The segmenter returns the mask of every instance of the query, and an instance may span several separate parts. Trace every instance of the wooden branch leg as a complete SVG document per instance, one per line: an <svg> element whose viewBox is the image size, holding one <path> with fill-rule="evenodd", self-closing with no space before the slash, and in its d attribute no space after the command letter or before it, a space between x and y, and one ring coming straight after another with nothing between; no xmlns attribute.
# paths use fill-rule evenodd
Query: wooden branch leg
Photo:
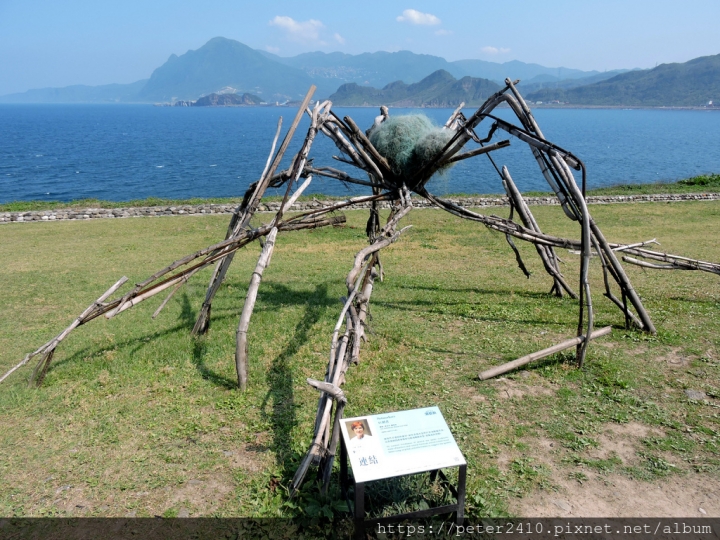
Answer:
<svg viewBox="0 0 720 540"><path fill-rule="evenodd" d="M583 195L576 183L572 172L563 158L557 155L549 155L549 162L557 175L562 180L565 190L571 198L578 212L578 220L581 225L581 257L579 287L579 316L577 333L578 337L585 335L584 339L578 344L576 353L578 366L582 367L591 335L593 330L594 316L589 279L589 267L591 251L591 218Z"/></svg>
<svg viewBox="0 0 720 540"><path fill-rule="evenodd" d="M247 383L247 357L248 353L247 344L247 332L254 307L257 298L257 294L264 270L268 266L273 251L278 230L274 227L268 235L266 241L251 279L243 309L241 315L236 335L236 354L235 354L238 383L240 390L245 391Z"/></svg>
<svg viewBox="0 0 720 540"><path fill-rule="evenodd" d="M505 236L507 242L513 251L519 268L527 278L531 278L531 274L525 265L520 253L515 244L511 235L507 234ZM511 211L511 215L509 219L512 220L512 209Z"/></svg>
<svg viewBox="0 0 720 540"><path fill-rule="evenodd" d="M622 266L600 230L596 224L591 218L590 225L593 235L597 241L603 253L613 270L612 274L624 295L629 299L642 323L642 329L655 335L656 331L653 323L639 298Z"/></svg>
<svg viewBox="0 0 720 540"><path fill-rule="evenodd" d="M555 193L565 214L572 220L580 220L581 211L579 206L575 203L574 198L568 189L564 184L562 177L559 176L543 153L537 148L532 145L531 150L537 162L544 177ZM533 132L544 140L544 136L531 111L524 99L515 86L514 82L506 78L505 83L511 91L515 98L519 109L513 105L512 101L508 99L508 103L528 131Z"/></svg>
<svg viewBox="0 0 720 540"><path fill-rule="evenodd" d="M301 462L290 484L290 496L293 497L301 485L306 475L309 468L316 456L320 454L321 450L319 444L313 443Z"/></svg>
<svg viewBox="0 0 720 540"><path fill-rule="evenodd" d="M235 252L229 254L218 262L215 268L209 284L206 296L192 332L197 335L203 334L208 330L210 322L211 307L213 299L223 282L229 268L232 263ZM239 226L241 222L249 222L255 211L251 209L247 209L243 212L245 217L234 226L232 220L228 234L228 238L237 238L243 229Z"/></svg>
<svg viewBox="0 0 720 540"><path fill-rule="evenodd" d="M1 382L17 369L26 364L29 360L38 355L42 355L35 368L29 380L30 386L34 383L39 386L44 378L51 362L56 348L74 329L83 324L95 313L102 310L102 303L123 285L129 279L124 276L114 284L102 295L79 315L69 326L54 338L32 353L28 354L21 362L6 373L0 380Z"/></svg>
<svg viewBox="0 0 720 540"><path fill-rule="evenodd" d="M579 304L578 338L585 332L585 337L577 348L577 364L582 366L593 327L594 316L589 283L590 237L590 217L584 197L584 193L579 189L564 157L552 149L540 149L533 144L533 153L540 166L541 171L557 195L565 212L571 219L580 221L581 227L581 252ZM527 106L511 80L506 79L506 84L518 101L505 99L518 117L529 130L534 132L541 139L545 138ZM522 135L509 129L509 132L529 143ZM584 169L584 165L576 160L572 160L579 166ZM498 122L499 127L506 129L502 123Z"/></svg>
<svg viewBox="0 0 720 540"><path fill-rule="evenodd" d="M238 235L241 230L248 225L257 208L259 203L270 183L291 140L316 88L313 84L305 97L277 153L271 161L282 124L282 117L279 121L269 157L262 175L259 181L247 190L242 205L236 209L230 224L226 238L228 239ZM232 261L232 256L228 256L219 262L212 276L205 299L193 329L193 334L204 334L209 327L211 307L212 301L223 280Z"/></svg>
<svg viewBox="0 0 720 540"><path fill-rule="evenodd" d="M377 253L374 258L370 263L368 267L362 288L362 293L358 298L356 319L354 322L356 329L350 361L355 364L359 364L359 355L361 342L366 340L365 335L365 324L369 311L369 302L373 289L375 280L379 274L375 267L380 262ZM355 309L352 313L355 314Z"/></svg>
<svg viewBox="0 0 720 540"><path fill-rule="evenodd" d="M199 335L206 333L209 328L212 302L216 293L219 289L232 262L234 257L234 252L218 262L213 272L206 294L206 296L195 324L192 330L192 334Z"/></svg>
<svg viewBox="0 0 720 540"><path fill-rule="evenodd" d="M345 405L345 402L339 402L336 408L332 432L332 437L327 454L321 467L322 475L322 492L325 494L329 485L335 457L342 429L341 422Z"/></svg>
<svg viewBox="0 0 720 540"><path fill-rule="evenodd" d="M371 203L370 214L366 226L366 233L370 242L373 242L380 232L380 222L379 205L378 201L374 201ZM379 187L373 187L373 195L379 195L381 191Z"/></svg>
<svg viewBox="0 0 720 540"><path fill-rule="evenodd" d="M408 192L404 191L400 196L401 203L393 209L386 225L371 245L361 250L356 254L353 266L346 279L349 294L346 300L333 332L330 355L325 384L338 389L344 380L346 372L353 358L356 358L362 333L362 322L367 316L367 304L377 272L374 269L379 251L394 242L405 229L396 232L396 226L399 221L412 207ZM314 463L320 463L320 470L326 490L332 468L332 464L340 434L340 421L342 417L342 407L337 407L333 425L332 436L328 438L332 408L332 401L328 391L314 384L325 393L320 397L316 419L313 441L306 455L294 476L290 486L292 494L299 488L310 466ZM347 328L342 339L338 336L344 320Z"/></svg>
<svg viewBox="0 0 720 540"><path fill-rule="evenodd" d="M247 332L257 296L257 292L261 281L264 270L269 264L273 251L278 230L277 226L273 226L267 238L252 277L241 316L236 336L236 368L239 388L244 392L247 384L247 359L248 355ZM288 200L290 188L289 183L284 202L273 221L273 225L278 224L282 215L293 203L306 187L310 184L312 177L308 177L292 198ZM309 150L308 140L312 141L309 135L305 142Z"/></svg>
<svg viewBox="0 0 720 540"><path fill-rule="evenodd" d="M665 253L656 252L644 249L634 249L636 246L629 246L626 248L621 247L613 250L616 251L623 251L644 258L668 263L663 265L654 264L636 260L631 257L623 257L624 261L647 268L666 270L696 270L703 271L720 275L720 264L711 262L703 261Z"/></svg>
<svg viewBox="0 0 720 540"><path fill-rule="evenodd" d="M360 344L364 339L364 324L368 314L369 302L375 280L378 274L375 265L377 258L376 253L368 265L362 287L362 294L357 297L357 310L351 306L349 310L353 332L352 345L340 350L339 354L344 360L342 372L338 378L338 385L344 384L344 375L350 363L358 364ZM339 401L336 408L332 431L332 437L328 449L321 462L320 467L323 493L326 493L328 487L342 427L341 422L346 401ZM347 348L351 350L349 357L345 361Z"/></svg>
<svg viewBox="0 0 720 540"><path fill-rule="evenodd" d="M604 296L611 300L615 305L621 309L625 316L625 328L629 329L631 321L640 329L643 327L642 323L627 307L627 297L621 289L622 302L612 293L608 276L611 275L617 283L618 280L613 268L608 264L606 256L598 244L597 239L593 236L593 245L600 258L602 266L605 289L606 291Z"/></svg>
<svg viewBox="0 0 720 540"><path fill-rule="evenodd" d="M314 439L305 457L298 468L290 484L291 496L295 493L302 483L310 466L321 462L328 453L327 445L323 440L328 429L333 399L344 401L345 397L337 383L348 366L346 353L349 337L353 330L353 326L347 311L352 300L350 297L345 303L336 327L336 331L333 336L333 345L325 381L321 382L308 379L308 383L322 392L319 402L314 431ZM343 319L346 319L346 331L342 339L337 342L337 330L341 324Z"/></svg>
<svg viewBox="0 0 720 540"><path fill-rule="evenodd" d="M574 299L578 298L577 294L569 287L560 271L557 257L552 246L546 246L535 244L535 247L546 271L553 279L554 283L553 288L557 296L562 297L564 289L570 297ZM539 233L542 232L522 195L509 174L507 167L503 167L502 171L503 179L503 184L507 194L513 205L517 210L523 223L527 228Z"/></svg>
<svg viewBox="0 0 720 540"><path fill-rule="evenodd" d="M344 360L347 348L353 329L353 320L347 312L352 299L346 300L342 311L341 318L338 322L337 329L342 324L342 317L346 317L346 329L344 335L337 341L337 333L333 334L333 344L331 348L331 354L326 371L325 382L329 384L334 384L336 370L341 369L341 365ZM323 418L329 397L327 393L322 393L319 399L314 428L314 433L318 433L323 422Z"/></svg>
<svg viewBox="0 0 720 540"><path fill-rule="evenodd" d="M34 381L34 385L40 386L45 378L56 349L53 348L48 351L44 353L34 370L29 381L29 385L32 386Z"/></svg>

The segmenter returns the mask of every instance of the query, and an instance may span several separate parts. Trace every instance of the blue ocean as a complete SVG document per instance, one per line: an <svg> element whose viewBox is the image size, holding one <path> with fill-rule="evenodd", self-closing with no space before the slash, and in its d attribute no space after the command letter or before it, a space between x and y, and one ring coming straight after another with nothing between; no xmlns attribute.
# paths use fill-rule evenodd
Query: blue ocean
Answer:
<svg viewBox="0 0 720 540"><path fill-rule="evenodd" d="M86 197L118 201L145 198L238 197L261 175L280 115L284 118L283 135L297 111L282 107L252 108L177 108L142 105L0 105L0 202L27 200L67 201ZM534 114L547 139L577 155L588 165L588 189L616 184L670 181L720 170L720 111L664 110L537 109ZM428 186L435 194L462 193L502 193L502 186L494 167L484 155L458 163L448 174L434 178ZM511 146L491 154L499 167L505 164L522 191L549 191L526 145L499 130L493 140L511 138ZM315 166L335 166L363 179L362 173L331 159L338 152L333 143L320 134L311 151ZM346 186L334 180L315 178L307 193L342 195L365 193L366 188ZM375 108L336 108L338 116L350 115L362 129L370 126L378 112ZM442 125L453 111L441 109L391 109L391 114L423 113ZM309 125L306 117L297 132L286 161L298 149ZM487 120L475 130L483 137L491 125ZM510 110L497 110L499 116L512 121Z"/></svg>

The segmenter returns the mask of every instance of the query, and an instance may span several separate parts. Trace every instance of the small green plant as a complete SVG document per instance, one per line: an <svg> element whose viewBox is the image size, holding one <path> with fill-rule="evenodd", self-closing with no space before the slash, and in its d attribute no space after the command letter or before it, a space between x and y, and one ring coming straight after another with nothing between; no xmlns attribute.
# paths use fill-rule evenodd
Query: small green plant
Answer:
<svg viewBox="0 0 720 540"><path fill-rule="evenodd" d="M709 186L716 187L720 187L720 174L710 174L708 175L702 175L695 177L683 180L678 181L678 184L685 186L701 186L705 187Z"/></svg>
<svg viewBox="0 0 720 540"><path fill-rule="evenodd" d="M657 456L650 454L642 453L641 457L645 458L645 468L652 474L656 476L665 476L670 473L678 470L676 465L672 464Z"/></svg>
<svg viewBox="0 0 720 540"><path fill-rule="evenodd" d="M177 518L179 513L178 509L174 507L168 509L162 514L164 518Z"/></svg>
<svg viewBox="0 0 720 540"><path fill-rule="evenodd" d="M580 471L573 471L569 473L568 477L573 480L575 480L581 485L585 482L589 480L589 478L587 475Z"/></svg>

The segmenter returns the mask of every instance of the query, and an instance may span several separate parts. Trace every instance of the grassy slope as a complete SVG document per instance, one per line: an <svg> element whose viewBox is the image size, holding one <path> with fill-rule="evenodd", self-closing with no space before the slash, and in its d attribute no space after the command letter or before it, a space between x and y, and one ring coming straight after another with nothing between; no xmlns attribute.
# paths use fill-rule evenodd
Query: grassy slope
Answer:
<svg viewBox="0 0 720 540"><path fill-rule="evenodd" d="M0 212L36 211L66 208L112 208L150 206L194 205L215 203L222 204L239 204L243 198L210 198L204 199L198 198L181 200L154 198L116 202L93 199L85 199L68 202L34 201L16 201L0 205ZM720 191L720 174L709 174L691 178L672 183L666 182L643 184L621 184L605 188L601 188L588 191L587 195L618 195L670 193L715 193ZM317 198L338 199L342 197L311 195L301 196L299 200L310 200ZM525 195L550 195L545 192L530 192ZM266 197L264 201L280 200L282 197Z"/></svg>
<svg viewBox="0 0 720 540"><path fill-rule="evenodd" d="M569 355L557 355L510 379L537 389L520 398L503 399L498 381L478 382L478 371L575 335L577 306L572 300L549 297L550 283L530 245L520 246L533 278L523 278L503 237L433 209L410 213L412 228L383 255L386 278L373 293L370 341L347 379L348 416L439 404L469 462L467 513L472 517L504 514L509 501L536 487L552 488L553 476L531 454L540 437L556 441L555 467L572 478L589 472L629 475L641 482L669 474L719 474L719 463L720 285L716 275L627 270L660 331L656 337L621 329L620 313L601 296L601 274L595 260L592 269L597 326L615 325L613 334L590 348L585 370L572 368ZM290 504L284 490L309 442L318 395L304 383L306 377L322 378L345 276L355 252L364 245L364 213L348 212L348 228L297 233L281 237L261 290L250 330L250 386L246 395L234 391L234 336L239 312L258 250L255 246L239 254L213 306L213 323L208 337L195 339L189 335L209 277L205 272L181 290L155 322L149 318L160 301L159 297L110 321L99 320L77 330L61 346L42 389L26 389L27 366L0 385L0 516L175 514L184 507L193 515L316 515L334 508L308 480L300 497ZM224 237L226 216L3 225L0 272L0 373L55 334L124 273L134 283L174 259ZM658 237L669 252L718 261L716 237L707 233L720 219L720 203L596 206L592 211L609 240L629 242ZM606 425L630 421L661 428L664 436L645 439L633 463L590 457ZM432 490L400 485L394 489L397 508L418 508L443 497ZM550 206L533 209L545 232L576 236L576 226ZM686 400L684 388L703 390L711 396L711 405ZM672 366L660 359L671 353L687 359L687 365ZM577 259L565 253L570 282L575 282Z"/></svg>
<svg viewBox="0 0 720 540"><path fill-rule="evenodd" d="M575 104L607 106L647 106L651 107L676 106L702 107L710 100L716 100L720 94L720 54L696 58L685 63L662 64L653 69L627 72L597 83L565 90L544 89L529 95L529 99L547 101L557 99Z"/></svg>
<svg viewBox="0 0 720 540"><path fill-rule="evenodd" d="M464 77L458 80L445 70L439 70L432 73L418 82L409 85L399 81L393 82L380 89L360 85L353 83L342 85L335 94L331 95L329 99L334 103L341 106L395 105L419 107L425 106L438 107L454 107L463 102L468 106L481 106L488 96L498 91L500 87L497 83L483 78Z"/></svg>

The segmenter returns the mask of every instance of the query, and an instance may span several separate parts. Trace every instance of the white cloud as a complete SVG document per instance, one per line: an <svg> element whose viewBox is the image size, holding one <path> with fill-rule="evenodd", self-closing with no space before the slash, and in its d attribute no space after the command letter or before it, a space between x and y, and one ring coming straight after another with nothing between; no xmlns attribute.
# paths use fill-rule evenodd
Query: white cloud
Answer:
<svg viewBox="0 0 720 540"><path fill-rule="evenodd" d="M279 27L285 31L287 38L293 41L304 43L317 42L319 39L319 30L325 27L321 21L312 19L302 22L296 21L290 17L284 16L277 16L269 22L270 25Z"/></svg>
<svg viewBox="0 0 720 540"><path fill-rule="evenodd" d="M265 49L269 52L274 54L278 54L280 51L280 49L281 48L268 45L266 45Z"/></svg>
<svg viewBox="0 0 720 540"><path fill-rule="evenodd" d="M335 33L334 36L333 36L336 41L341 44L345 44L345 40L339 33Z"/></svg>
<svg viewBox="0 0 720 540"><path fill-rule="evenodd" d="M499 48L491 46L488 46L481 48L481 52L491 55L504 54L511 52L509 48Z"/></svg>
<svg viewBox="0 0 720 540"><path fill-rule="evenodd" d="M435 35L440 36L445 36L453 34L453 32L445 29L440 29L436 31L435 30Z"/></svg>
<svg viewBox="0 0 720 540"><path fill-rule="evenodd" d="M413 9L405 9L402 14L395 19L399 22L406 22L417 25L436 25L441 24L441 20L434 15L427 13L423 13Z"/></svg>

